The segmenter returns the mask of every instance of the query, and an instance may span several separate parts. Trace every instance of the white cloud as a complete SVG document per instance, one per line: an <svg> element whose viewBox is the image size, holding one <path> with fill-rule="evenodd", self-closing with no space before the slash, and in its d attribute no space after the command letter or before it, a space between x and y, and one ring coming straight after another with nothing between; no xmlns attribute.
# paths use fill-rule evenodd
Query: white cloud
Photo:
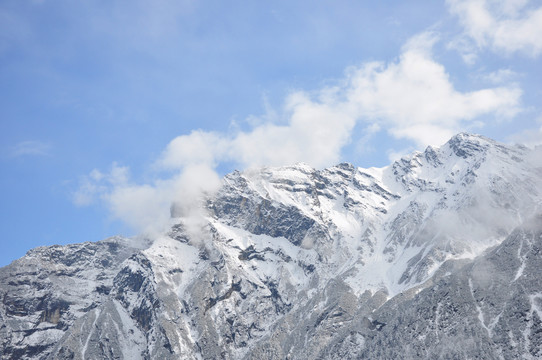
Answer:
<svg viewBox="0 0 542 360"><path fill-rule="evenodd" d="M80 179L78 190L72 194L72 201L78 206L88 206L98 199L104 201L109 208L113 217L122 221L137 231L151 233L162 230L168 225L173 210L176 217L180 216L191 219L191 223L199 223L194 220L202 216L200 203L203 194L207 194L217 190L220 184L220 180L213 168L204 164L189 164L183 170L166 179L158 179L149 184L135 184L130 180L129 169L118 165L114 163L108 173L103 173L95 169Z"/></svg>
<svg viewBox="0 0 542 360"><path fill-rule="evenodd" d="M432 54L432 47L439 39L435 33L427 32L414 37L403 47L401 55L393 62L372 62L348 69L343 79L330 86L311 92L297 91L290 94L285 101L283 108L276 111L268 109L267 114L259 119L250 117L250 130L235 129L228 134L198 130L173 139L156 162L155 169L173 171L174 176L143 185L128 182L127 170L114 166L109 174L95 173L89 184L82 183L80 204L86 201L86 193L97 192L108 203L114 216L139 229L148 229L166 223L173 203L175 216L198 218L201 214L199 208L202 194L215 191L221 182L213 169L226 161L240 167L271 165L282 165L304 162L318 168L333 165L340 161L342 148L350 143L352 130L358 125L370 136L379 131L387 131L391 136L412 141L416 146L440 145L455 133L480 125L479 117L483 115L514 116L520 109L521 90L514 85L462 92L455 89L444 67L435 61Z"/></svg>
<svg viewBox="0 0 542 360"><path fill-rule="evenodd" d="M211 132L195 131L188 135L181 135L171 141L157 163L160 167L168 169L181 169L189 165L202 163L213 166L222 161L232 161L243 167L287 164L299 162L306 162L316 167L323 167L339 161L341 148L350 141L350 133L356 123L356 119L349 113L341 108L343 104L332 98L323 99L328 89L320 91L320 100L314 100L305 92L296 92L287 97L283 112L287 120L285 124L268 121L260 121L248 131L238 131L234 134L220 134Z"/></svg>
<svg viewBox="0 0 542 360"><path fill-rule="evenodd" d="M86 206L90 205L94 203L98 194L108 189L104 187L97 184L97 180L93 180L90 176L88 177L83 177L80 180L78 189L72 195L72 199L73 203L77 206Z"/></svg>
<svg viewBox="0 0 542 360"><path fill-rule="evenodd" d="M79 187L72 195L72 201L78 206L87 206L93 203L98 198L103 198L111 188L118 188L123 187L129 182L129 171L128 167L119 166L117 163L113 163L110 172L107 174L101 173L98 169L94 169L86 176L81 177L79 181Z"/></svg>
<svg viewBox="0 0 542 360"><path fill-rule="evenodd" d="M537 146L542 146L542 125L540 128L528 129L515 134L511 135L509 139L514 142L528 146L533 148Z"/></svg>
<svg viewBox="0 0 542 360"><path fill-rule="evenodd" d="M237 161L245 166L270 165L280 165L299 162L306 162L316 167L323 167L339 161L341 148L350 141L350 134L356 122L353 114L349 114L346 109L342 109L341 104L332 99L313 100L308 94L301 92L295 92L288 97L285 107L285 114L288 118L288 122L282 126L272 123L266 123L254 128L248 132L240 132L231 141L228 154L231 160Z"/></svg>
<svg viewBox="0 0 542 360"><path fill-rule="evenodd" d="M206 164L214 166L221 156L224 150L226 140L221 135L210 132L206 132L197 130L188 135L182 135L177 137L170 142L157 163L159 167L167 169L179 169L192 164Z"/></svg>
<svg viewBox="0 0 542 360"><path fill-rule="evenodd" d="M385 129L393 136L414 141L418 145L439 145L457 132L481 125L473 120L480 116L490 114L502 117L513 117L520 109L521 90L515 85L488 88L469 92L461 92L455 89L444 67L433 59L432 47L439 37L434 33L428 32L411 38L403 48L399 58L391 63L373 62L348 69L344 78L334 86L321 89L311 94L300 91L290 94L286 100L282 117L285 121L280 122L252 120L254 125L250 131L241 131L229 135L200 131L177 137L169 144L159 163L166 167L180 168L188 164L203 162L210 165L223 161L233 161L242 166L277 165L305 161L315 167L329 166L340 160L341 149L350 142L350 135L356 123L367 124L366 129Z"/></svg>
<svg viewBox="0 0 542 360"><path fill-rule="evenodd" d="M161 187L161 184L151 185L147 184L143 185L134 185L128 184L124 186L116 187L104 197L110 207L113 216L121 220L133 228L138 230L147 232L157 230L168 221L169 217L168 209L171 203L168 192L168 186Z"/></svg>
<svg viewBox="0 0 542 360"><path fill-rule="evenodd" d="M458 36L450 41L447 45L447 49L458 51L462 58L464 62L468 65L474 65L478 58L478 48L468 37L464 36Z"/></svg>
<svg viewBox="0 0 542 360"><path fill-rule="evenodd" d="M36 141L30 140L28 141L23 141L19 143L12 147L11 152L12 157L28 156L45 156L50 155L50 151L52 147L50 143L41 141Z"/></svg>
<svg viewBox="0 0 542 360"><path fill-rule="evenodd" d="M523 130L517 133L513 134L509 136L508 140L512 142L525 145L532 148L539 147L538 153L542 153L542 115L536 121L538 126L534 128L528 129Z"/></svg>
<svg viewBox="0 0 542 360"><path fill-rule="evenodd" d="M538 56L542 51L542 10L542 6L536 7L528 6L531 1L525 0L448 0L447 2L451 13L457 15L468 36L481 48L489 47L494 51L503 51L507 53L522 52L531 56Z"/></svg>
<svg viewBox="0 0 542 360"><path fill-rule="evenodd" d="M375 149L370 142L377 133L381 131L380 125L376 123L372 123L365 127L362 132L363 135L358 138L355 144L355 151L357 155L361 155L369 153L375 150Z"/></svg>
<svg viewBox="0 0 542 360"><path fill-rule="evenodd" d="M482 115L493 114L500 116L513 116L520 110L519 105L521 90L515 85L484 89L468 92L461 92L455 89L444 67L433 59L430 49L436 40L435 34L423 33L408 42L398 60L389 64L379 63L366 64L350 71L347 95L349 106L355 107L362 121L379 122L392 136L411 140L420 145L439 145L460 130L467 130L475 124L473 120Z"/></svg>

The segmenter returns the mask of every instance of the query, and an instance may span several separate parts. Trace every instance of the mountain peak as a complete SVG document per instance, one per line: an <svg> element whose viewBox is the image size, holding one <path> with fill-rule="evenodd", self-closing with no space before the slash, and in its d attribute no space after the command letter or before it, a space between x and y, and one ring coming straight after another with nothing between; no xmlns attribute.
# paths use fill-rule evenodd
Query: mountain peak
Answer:
<svg viewBox="0 0 542 360"><path fill-rule="evenodd" d="M495 143L494 141L481 135L462 132L452 137L445 145L449 147L458 157L467 158L473 156L477 154L486 152L489 147Z"/></svg>

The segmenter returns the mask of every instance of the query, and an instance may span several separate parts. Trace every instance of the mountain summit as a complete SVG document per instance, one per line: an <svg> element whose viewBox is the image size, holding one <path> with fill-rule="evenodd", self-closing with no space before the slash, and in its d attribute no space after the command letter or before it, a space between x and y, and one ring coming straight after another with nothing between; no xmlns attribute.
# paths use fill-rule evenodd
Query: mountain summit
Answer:
<svg viewBox="0 0 542 360"><path fill-rule="evenodd" d="M534 151L522 146L508 146L478 135L460 133L439 148L428 147L424 152L415 152L386 167L364 169L345 163L319 171L307 165L252 169L225 175L220 190L204 200L204 214L192 215L172 205L172 229L151 241L116 237L98 242L37 248L0 270L0 358L5 359L141 359L213 359L472 358L542 358L542 238L542 169L533 163Z"/></svg>

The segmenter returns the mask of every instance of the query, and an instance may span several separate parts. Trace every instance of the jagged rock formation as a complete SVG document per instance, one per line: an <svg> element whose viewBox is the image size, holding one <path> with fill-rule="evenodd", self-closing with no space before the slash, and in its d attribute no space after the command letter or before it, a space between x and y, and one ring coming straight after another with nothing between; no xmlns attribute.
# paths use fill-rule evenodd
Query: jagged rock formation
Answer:
<svg viewBox="0 0 542 360"><path fill-rule="evenodd" d="M97 358L226 359L450 358L540 358L542 354L542 280L537 273L542 267L542 169L532 163L533 151L521 146L507 146L477 135L459 134L440 148L427 148L380 169L361 169L345 163L321 171L302 164L289 167L254 169L225 176L221 190L206 199L204 219L175 218L169 232L147 243L118 237L94 243L39 248L0 270L0 358L5 359L93 359Z"/></svg>

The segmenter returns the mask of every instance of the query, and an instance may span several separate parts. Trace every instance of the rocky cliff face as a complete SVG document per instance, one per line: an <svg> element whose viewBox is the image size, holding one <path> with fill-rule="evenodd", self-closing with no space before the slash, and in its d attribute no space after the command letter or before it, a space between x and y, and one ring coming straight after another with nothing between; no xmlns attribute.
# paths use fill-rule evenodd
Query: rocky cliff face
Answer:
<svg viewBox="0 0 542 360"><path fill-rule="evenodd" d="M368 358L539 358L542 354L542 285L538 275L542 260L542 208L542 170L529 161L533 154L528 148L507 146L480 136L460 133L440 148L412 154L384 168L359 169L347 163L319 171L304 165L250 170L225 176L221 190L206 199L204 218L175 217L170 232L148 242L117 238L94 243L39 248L0 270L0 355L3 359L172 358L214 359L218 358L277 359Z"/></svg>

